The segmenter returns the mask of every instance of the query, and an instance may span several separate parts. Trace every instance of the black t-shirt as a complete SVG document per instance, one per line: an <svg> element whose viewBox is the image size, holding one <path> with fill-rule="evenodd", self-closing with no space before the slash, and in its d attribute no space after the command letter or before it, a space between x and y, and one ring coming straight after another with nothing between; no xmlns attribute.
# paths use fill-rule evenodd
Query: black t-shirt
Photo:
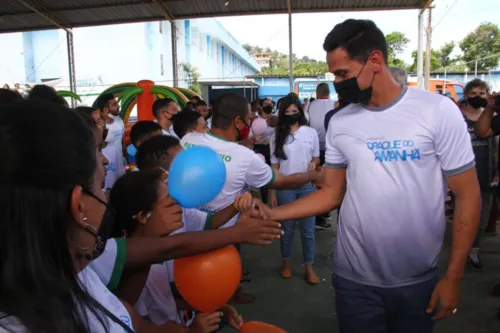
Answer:
<svg viewBox="0 0 500 333"><path fill-rule="evenodd" d="M494 156L495 146L495 142L493 137L485 139L478 137L474 134L474 129L476 122L465 118L467 125L467 129L471 138L472 147L475 155L475 159L476 169L481 190L489 190L491 186L491 183L495 174Z"/></svg>
<svg viewBox="0 0 500 333"><path fill-rule="evenodd" d="M497 113L493 118L490 126L495 135L500 135L500 117ZM500 158L500 149L500 144L498 145L497 156ZM499 158L497 168L498 172L500 173L500 160Z"/></svg>
<svg viewBox="0 0 500 333"><path fill-rule="evenodd" d="M349 104L341 104L336 108L334 109L329 111L325 114L325 118L324 122L325 130L328 131L328 127L330 120L333 116L335 114Z"/></svg>

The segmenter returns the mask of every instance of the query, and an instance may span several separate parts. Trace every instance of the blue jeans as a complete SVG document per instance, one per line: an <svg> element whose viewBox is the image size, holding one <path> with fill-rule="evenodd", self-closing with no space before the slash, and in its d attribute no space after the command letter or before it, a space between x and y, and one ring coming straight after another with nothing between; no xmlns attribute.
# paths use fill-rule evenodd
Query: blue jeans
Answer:
<svg viewBox="0 0 500 333"><path fill-rule="evenodd" d="M434 314L427 314L426 309L434 288L438 280L438 276L427 281L407 286L391 288L382 288L363 285L334 274L332 278L332 283L335 289L336 309L340 332L347 333L432 333L434 323L431 319Z"/></svg>
<svg viewBox="0 0 500 333"><path fill-rule="evenodd" d="M283 259L288 261L291 257L293 238L296 224L298 221L301 238L303 259L305 264L313 264L315 255L315 217L309 217L298 220L288 220L281 223L284 234L280 239L281 247L281 254ZM310 194L314 192L315 189L310 182L297 189L287 190L277 190L276 193L279 206L280 205L285 205Z"/></svg>

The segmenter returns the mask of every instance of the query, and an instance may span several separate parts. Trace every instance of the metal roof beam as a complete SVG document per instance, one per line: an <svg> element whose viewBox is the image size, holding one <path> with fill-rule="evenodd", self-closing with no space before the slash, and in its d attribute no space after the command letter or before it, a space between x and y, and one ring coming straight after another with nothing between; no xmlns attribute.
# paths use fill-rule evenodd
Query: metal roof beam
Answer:
<svg viewBox="0 0 500 333"><path fill-rule="evenodd" d="M95 4L91 6L84 6L66 7L62 7L55 9L50 10L51 14L69 11L95 10L98 9L107 9L120 8L124 7L126 8L130 6L144 5L145 4L143 0L132 1L132 2L116 4ZM34 11L32 10L26 11L7 13L2 13L2 16L14 16L19 15L30 14ZM24 0L13 0L20 2ZM151 0L151 4L155 1ZM32 6L26 8L31 8Z"/></svg>
<svg viewBox="0 0 500 333"><path fill-rule="evenodd" d="M166 3L160 0L153 0L153 3L157 5L159 7L160 11L160 12L166 19L170 21L175 20L175 18L174 16L168 7Z"/></svg>
<svg viewBox="0 0 500 333"><path fill-rule="evenodd" d="M434 0L422 0L421 8L420 11L421 13L425 11L426 9L430 7L433 1Z"/></svg>
<svg viewBox="0 0 500 333"><path fill-rule="evenodd" d="M68 28L69 27L66 27L50 12L41 8L40 9L35 7L26 1L24 0L17 0L20 4L34 12L40 16L47 21L59 28L66 31L66 32L70 32Z"/></svg>

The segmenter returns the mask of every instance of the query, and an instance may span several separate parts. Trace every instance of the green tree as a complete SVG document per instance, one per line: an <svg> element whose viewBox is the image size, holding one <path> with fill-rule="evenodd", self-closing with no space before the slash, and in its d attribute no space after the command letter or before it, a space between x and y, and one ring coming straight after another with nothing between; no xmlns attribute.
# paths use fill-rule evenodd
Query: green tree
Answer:
<svg viewBox="0 0 500 333"><path fill-rule="evenodd" d="M483 23L472 32L467 35L459 44L460 47L463 52L463 60L467 63L471 63L473 64L468 66L474 66L475 61L477 60L477 66L478 70L489 70L499 65L499 57L494 55L500 54L500 30L497 24L487 22ZM482 59L482 58L490 57L487 59Z"/></svg>
<svg viewBox="0 0 500 333"><path fill-rule="evenodd" d="M431 49L431 64L430 68L431 72L434 71L438 70L441 68L441 64L438 57L439 51L436 51ZM417 71L417 57L418 55L417 50L413 50L415 51L412 51L413 64L408 67L407 71L411 73L416 73ZM424 60L424 67L425 65L425 61L426 53L424 50L423 54Z"/></svg>
<svg viewBox="0 0 500 333"><path fill-rule="evenodd" d="M403 60L397 58L397 55L401 54L405 49L410 40L406 36L405 34L401 32L396 31L390 33L385 36L388 49L388 60L390 66L400 67L404 67L405 65Z"/></svg>
<svg viewBox="0 0 500 333"><path fill-rule="evenodd" d="M188 84L188 88L198 94L202 94L201 93L200 85L198 81L200 77L200 73L198 71L196 67L194 67L189 63L181 63L182 68L185 74L187 83Z"/></svg>
<svg viewBox="0 0 500 333"><path fill-rule="evenodd" d="M439 50L436 55L440 63L440 66L444 68L446 67L450 67L452 64L456 63L458 59L453 59L451 58L451 54L453 51L456 45L454 41L452 41L443 45Z"/></svg>

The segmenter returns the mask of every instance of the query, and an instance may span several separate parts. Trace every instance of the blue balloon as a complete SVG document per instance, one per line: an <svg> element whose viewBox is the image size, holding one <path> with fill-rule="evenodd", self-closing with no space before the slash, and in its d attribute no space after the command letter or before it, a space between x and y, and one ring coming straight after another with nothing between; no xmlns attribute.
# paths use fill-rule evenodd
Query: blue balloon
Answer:
<svg viewBox="0 0 500 333"><path fill-rule="evenodd" d="M183 208L195 208L207 204L217 197L224 185L226 178L226 169L223 161L219 154L212 149L207 147L197 146L180 152L173 161L169 171L168 185L170 196L176 200Z"/></svg>
<svg viewBox="0 0 500 333"><path fill-rule="evenodd" d="M133 156L135 156L137 152L137 151L136 147L132 144L128 145L130 146L127 146L126 152L127 150L128 155Z"/></svg>

